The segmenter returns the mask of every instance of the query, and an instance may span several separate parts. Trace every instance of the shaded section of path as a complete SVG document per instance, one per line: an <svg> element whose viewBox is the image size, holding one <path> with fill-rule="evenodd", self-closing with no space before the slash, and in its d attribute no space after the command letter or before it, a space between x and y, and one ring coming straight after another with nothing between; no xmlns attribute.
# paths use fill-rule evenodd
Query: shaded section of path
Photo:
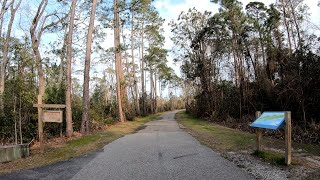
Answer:
<svg viewBox="0 0 320 180"><path fill-rule="evenodd" d="M22 171L4 176L0 176L1 179L75 179L120 180L164 180L179 179L190 180L194 179L198 180L203 179L220 179L237 180L252 179L246 172L238 168L232 163L221 157L210 149L202 145L188 133L182 131L177 123L174 119L174 116L177 111L166 113L156 120L148 123L137 133L123 137L105 146L101 152L97 152L92 154L41 168Z"/></svg>

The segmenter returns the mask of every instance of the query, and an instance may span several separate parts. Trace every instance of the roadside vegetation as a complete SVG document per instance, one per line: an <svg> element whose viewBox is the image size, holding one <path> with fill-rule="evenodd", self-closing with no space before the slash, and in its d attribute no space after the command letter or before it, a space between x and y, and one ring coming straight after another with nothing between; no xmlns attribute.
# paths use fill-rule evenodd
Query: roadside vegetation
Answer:
<svg viewBox="0 0 320 180"><path fill-rule="evenodd" d="M253 118L256 111L292 111L292 134L294 142L320 144L320 116L319 112L320 104L320 66L319 27L310 22L310 9L304 0L281 0L275 1L271 4L265 4L265 1L260 0L247 2L237 0L211 0L212 4L219 7L218 11L203 11L192 8L181 13L178 18L170 23L174 44L175 60L181 64L181 68L185 83L186 110L197 117L205 118L211 121L221 122L245 129L249 119ZM277 130L270 134L275 137L279 135Z"/></svg>
<svg viewBox="0 0 320 180"><path fill-rule="evenodd" d="M12 162L4 163L0 163L0 174L12 172L23 169L28 169L32 168L39 167L61 161L63 161L86 154L94 152L102 148L107 144L123 136L128 134L133 133L139 129L142 125L148 122L156 119L160 114L159 113L145 117L138 118L134 121L127 121L123 123L119 123L112 125L105 130L97 132L87 135L76 137L70 140L63 138L56 138L47 143L44 153L40 153L39 147L35 144L31 149L31 155L28 157L23 159L19 159Z"/></svg>
<svg viewBox="0 0 320 180"><path fill-rule="evenodd" d="M240 153L251 154L261 158L265 161L278 165L284 165L284 154L285 144L284 140L280 140L267 137L263 137L263 146L264 150L261 152L256 152L256 136L254 133L250 133L237 130L226 127L210 122L194 117L190 115L185 112L180 112L176 114L176 118L179 124L181 124L188 132L202 143L211 148L221 153L232 152L236 152ZM315 145L294 143L293 146L294 150L293 157L293 165L304 163L299 157L306 154L312 156L320 156L320 145Z"/></svg>

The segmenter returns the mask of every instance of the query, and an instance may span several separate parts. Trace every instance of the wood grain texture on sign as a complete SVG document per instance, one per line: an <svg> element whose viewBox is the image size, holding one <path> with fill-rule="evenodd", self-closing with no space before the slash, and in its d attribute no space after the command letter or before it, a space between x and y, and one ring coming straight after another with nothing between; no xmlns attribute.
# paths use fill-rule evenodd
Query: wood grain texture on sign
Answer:
<svg viewBox="0 0 320 180"><path fill-rule="evenodd" d="M47 111L43 111L43 122L51 122L62 123L63 116L63 112L61 111L55 111L45 110Z"/></svg>

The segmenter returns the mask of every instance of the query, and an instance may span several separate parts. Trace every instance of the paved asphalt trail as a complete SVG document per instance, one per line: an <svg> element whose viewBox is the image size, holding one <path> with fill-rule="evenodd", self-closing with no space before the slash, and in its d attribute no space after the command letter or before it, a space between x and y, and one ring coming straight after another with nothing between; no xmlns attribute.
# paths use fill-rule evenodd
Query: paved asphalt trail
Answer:
<svg viewBox="0 0 320 180"><path fill-rule="evenodd" d="M123 137L105 146L102 151L49 166L35 169L22 171L4 176L0 176L0 179L62 179L87 180L91 179L96 180L167 180L175 179L188 180L194 179L196 180L209 179L242 180L253 179L244 171L238 168L232 163L224 159L210 149L202 145L195 139L187 133L182 131L177 123L174 119L174 116L177 111L166 113L156 120L146 124L145 128L134 134Z"/></svg>

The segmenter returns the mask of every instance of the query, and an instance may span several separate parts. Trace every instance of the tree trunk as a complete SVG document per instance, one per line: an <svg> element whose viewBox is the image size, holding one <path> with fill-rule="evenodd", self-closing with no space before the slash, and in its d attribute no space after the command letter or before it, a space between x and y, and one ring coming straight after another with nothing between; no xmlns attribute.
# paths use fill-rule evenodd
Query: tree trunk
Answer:
<svg viewBox="0 0 320 180"><path fill-rule="evenodd" d="M114 0L114 38L115 56L115 66L116 72L117 90L117 98L118 110L118 114L120 122L124 122L125 120L125 118L122 107L122 103L121 84L121 76L120 72L121 64L121 59L120 40L120 22L118 8L118 0Z"/></svg>
<svg viewBox="0 0 320 180"><path fill-rule="evenodd" d="M135 106L136 114L139 115L140 115L139 99L138 84L137 85L138 81L136 75L135 67L134 52L134 13L133 11L131 12L132 16L131 33L131 46L132 62L132 70L134 81L135 96L134 100L135 102Z"/></svg>
<svg viewBox="0 0 320 180"><path fill-rule="evenodd" d="M71 78L72 80L71 74L72 54L72 43L74 24L75 12L77 1L78 0L73 0L72 3L71 7L70 22L68 35L67 48L67 64L66 68L67 72L66 73L66 133L67 137L71 137L73 133L72 111L71 102L71 91L72 83Z"/></svg>
<svg viewBox="0 0 320 180"><path fill-rule="evenodd" d="M19 101L19 130L20 140L20 144L24 143L23 142L22 131L22 112L21 114L22 108L21 96L20 94Z"/></svg>
<svg viewBox="0 0 320 180"><path fill-rule="evenodd" d="M263 65L266 66L266 61L265 50L263 40L263 38L260 31L259 33L259 40L262 52L263 61Z"/></svg>
<svg viewBox="0 0 320 180"><path fill-rule="evenodd" d="M157 74L155 70L154 77L154 103L155 111L153 112L157 113Z"/></svg>
<svg viewBox="0 0 320 180"><path fill-rule="evenodd" d="M287 14L286 13L286 8L285 10L286 4L285 6L284 0L281 0L282 4L283 14L284 22L287 33L287 35L289 46L289 52L291 56L292 54L292 46L290 34L289 25L286 19Z"/></svg>
<svg viewBox="0 0 320 180"><path fill-rule="evenodd" d="M124 70L122 61L121 56L121 52L120 55L119 68L120 82L120 86L122 101L122 106L124 113L127 111L128 107L128 98L127 93L126 82L124 74ZM122 45L118 46L121 47L121 46Z"/></svg>
<svg viewBox="0 0 320 180"><path fill-rule="evenodd" d="M242 113L242 93L243 83L242 85L243 79L243 74L242 72L243 62L239 54L239 48L237 39L238 39L237 35L234 31L232 34L232 49L234 60L235 65L236 83L236 87L238 87L239 91L239 114L241 119Z"/></svg>
<svg viewBox="0 0 320 180"><path fill-rule="evenodd" d="M65 29L63 44L61 51L60 58L61 62L60 63L59 72L58 81L58 85L61 85L65 71L65 66L66 50L67 46L68 42L67 43L68 39L68 34L67 32L68 26L66 26Z"/></svg>
<svg viewBox="0 0 320 180"><path fill-rule="evenodd" d="M234 61L235 77L235 81L236 87L239 87L240 81L240 74L239 67L240 65L238 59L237 52L237 48L236 48L237 46L236 37L234 33L232 33L232 52Z"/></svg>
<svg viewBox="0 0 320 180"><path fill-rule="evenodd" d="M142 23L142 32L141 39L142 37L142 42L141 47L142 45L141 52L141 75L142 91L142 102L143 114L144 116L146 112L145 101L146 96L145 93L145 85L144 70L144 23Z"/></svg>
<svg viewBox="0 0 320 180"><path fill-rule="evenodd" d="M19 0L19 1L14 9L14 4L15 0L12 0L10 7L11 15L10 14L10 19L8 25L5 41L3 45L3 51L1 64L0 71L0 110L1 114L3 112L4 104L3 99L3 95L5 87L5 75L6 67L8 63L8 56L10 44L11 37L11 33L13 24L15 17L16 12L18 9L20 5L22 0ZM0 36L1 38L1 33Z"/></svg>
<svg viewBox="0 0 320 180"><path fill-rule="evenodd" d="M294 21L293 21L295 25L297 31L298 39L298 46L301 51L302 51L302 42L300 33L300 29L298 24L296 16L293 5L291 0L289 0L291 11L293 18Z"/></svg>
<svg viewBox="0 0 320 180"><path fill-rule="evenodd" d="M120 85L122 101L122 107L124 114L129 111L129 106L127 88L127 83L125 79L124 70L123 62L121 58L121 60L119 64L120 82L121 82ZM126 69L126 73L129 74L128 70L127 63L128 62L126 49L124 51L124 56L125 64L124 62ZM123 43L125 46L125 38L124 34L122 35L123 39ZM121 32L120 28L119 31ZM119 44L121 44L120 41ZM122 45L118 46L121 47L121 46ZM119 17L119 12L118 15ZM123 34L123 29L122 32ZM120 19L119 20L120 22ZM121 53L120 54L121 56Z"/></svg>
<svg viewBox="0 0 320 180"><path fill-rule="evenodd" d="M296 38L293 26L292 22L290 22L290 27L292 38L293 43L295 51L297 49L298 47L298 46L296 42Z"/></svg>
<svg viewBox="0 0 320 180"><path fill-rule="evenodd" d="M92 38L94 26L95 13L96 13L97 0L92 0L92 7L91 11L90 20L88 31L87 40L86 52L85 63L84 75L83 94L83 107L81 129L81 133L84 134L84 133L88 134L90 131L89 115L90 105L89 89L90 73L91 50L92 46Z"/></svg>
<svg viewBox="0 0 320 180"><path fill-rule="evenodd" d="M14 94L14 102L13 113L14 119L15 133L15 144L17 145L18 144L18 140L17 127L16 111L16 97Z"/></svg>
<svg viewBox="0 0 320 180"><path fill-rule="evenodd" d="M304 130L306 131L307 130L307 126L306 113L304 102L303 100L300 104L300 105L303 115Z"/></svg>
<svg viewBox="0 0 320 180"><path fill-rule="evenodd" d="M42 119L43 113L41 105L43 104L43 98L45 91L45 78L43 69L42 64L42 60L39 48L40 41L43 30L41 28L38 33L36 32L41 18L48 4L48 0L42 0L38 7L37 12L32 22L31 29L30 27L31 42L33 51L36 61L36 66L38 73L39 89L38 102L37 100L38 106L38 134L40 145L40 149L42 153L43 149L43 132ZM46 22L42 22L42 26L44 23Z"/></svg>
<svg viewBox="0 0 320 180"><path fill-rule="evenodd" d="M2 37L2 30L4 19L4 15L6 12L8 8L6 7L7 3L7 0L4 0L1 5L2 7L1 6L0 17L0 37Z"/></svg>
<svg viewBox="0 0 320 180"><path fill-rule="evenodd" d="M154 105L153 107L154 103L153 100L154 102L153 92L153 71L150 66L150 103L151 109L150 107L151 111L151 114L155 113L154 112Z"/></svg>
<svg viewBox="0 0 320 180"><path fill-rule="evenodd" d="M159 81L159 93L160 101L162 98L162 90L161 81Z"/></svg>

